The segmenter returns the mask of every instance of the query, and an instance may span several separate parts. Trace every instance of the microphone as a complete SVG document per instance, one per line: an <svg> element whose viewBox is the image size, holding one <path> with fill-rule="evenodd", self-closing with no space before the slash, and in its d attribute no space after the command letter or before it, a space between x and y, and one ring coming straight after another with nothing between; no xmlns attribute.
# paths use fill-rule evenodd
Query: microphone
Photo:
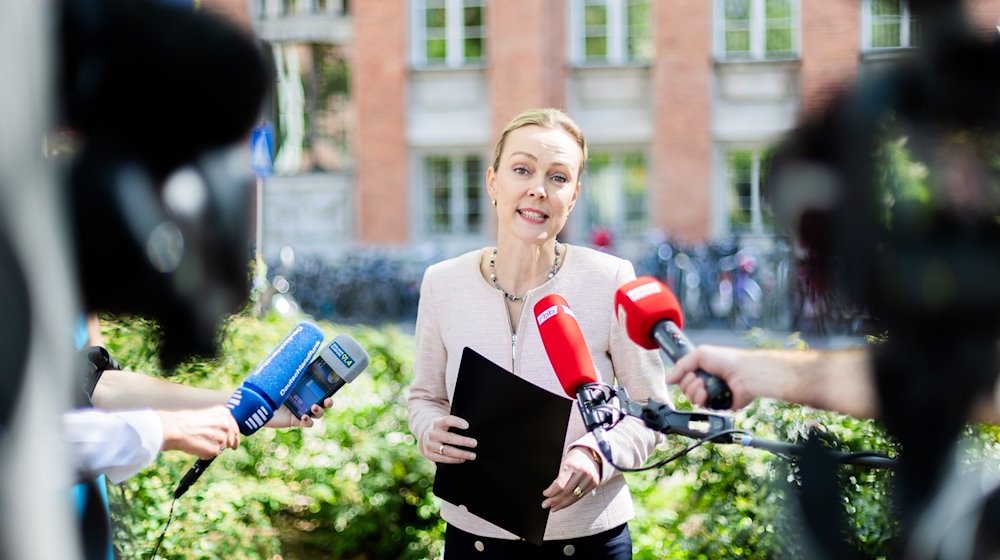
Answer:
<svg viewBox="0 0 1000 560"><path fill-rule="evenodd" d="M612 466L623 471L635 470L615 464L609 443L604 439L605 426L612 426L623 414L640 419L648 427L664 434L674 433L693 438L704 438L732 429L733 423L731 418L713 414L674 411L670 404L650 399L645 404L631 400L623 387L610 387L598 381L594 365L579 325L564 298L554 293L543 298L535 305L534 312L544 347L558 379L568 395L575 396L586 428L594 435L601 453Z"/></svg>
<svg viewBox="0 0 1000 560"><path fill-rule="evenodd" d="M290 409L297 418L311 414L311 407L315 404L321 404L326 398L330 397L346 384L354 381L369 365L369 355L354 338L347 334L340 334L310 363L305 373L294 387L284 405Z"/></svg>
<svg viewBox="0 0 1000 560"><path fill-rule="evenodd" d="M319 328L312 323L304 321L298 324L292 331L244 380L227 402L227 406L238 424L241 434L248 436L260 429L274 414L275 409L282 405L304 372L312 357L322 344L323 335ZM183 477L174 493L175 499L183 495L213 461L213 459L199 459Z"/></svg>
<svg viewBox="0 0 1000 560"><path fill-rule="evenodd" d="M681 308L675 296L665 284L650 276L642 276L619 287L615 294L615 307L619 322L625 326L629 338L637 344L647 349L661 348L672 361L676 361L690 352L693 346L681 330L683 326L683 318ZM708 396L706 406L715 409L729 409L732 405L732 393L728 385L720 378L699 369L694 373L704 381Z"/></svg>
<svg viewBox="0 0 1000 560"><path fill-rule="evenodd" d="M603 455L610 461L612 456L609 444L605 441L603 426L610 423L607 412L596 408L605 402L602 397L605 393L598 380L594 364L581 329L566 300L558 294L549 294L537 302L533 309L536 321L546 353L559 381L567 395L576 398L585 426L594 436Z"/></svg>

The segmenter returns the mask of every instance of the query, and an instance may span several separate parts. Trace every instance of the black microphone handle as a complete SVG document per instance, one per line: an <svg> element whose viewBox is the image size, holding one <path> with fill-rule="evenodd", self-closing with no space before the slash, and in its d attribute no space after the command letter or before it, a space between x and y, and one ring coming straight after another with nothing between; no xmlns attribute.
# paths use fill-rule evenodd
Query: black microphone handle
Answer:
<svg viewBox="0 0 1000 560"><path fill-rule="evenodd" d="M675 362L692 351L694 347L677 325L668 319L656 323L652 330L652 336L671 360ZM717 409L730 409L732 405L732 392L724 380L699 368L694 374L704 381L708 397L706 404L708 408Z"/></svg>
<svg viewBox="0 0 1000 560"><path fill-rule="evenodd" d="M606 404L604 389L600 383L595 382L583 384L577 387L577 405L586 428L594 437L601 453L609 464L615 465L610 445L604 438L605 431L603 425L612 425L612 419L605 410L599 410L598 407Z"/></svg>
<svg viewBox="0 0 1000 560"><path fill-rule="evenodd" d="M181 497L188 489L201 475L215 459L215 457L208 459L199 459L189 470L182 479L175 490L173 495L174 499Z"/></svg>

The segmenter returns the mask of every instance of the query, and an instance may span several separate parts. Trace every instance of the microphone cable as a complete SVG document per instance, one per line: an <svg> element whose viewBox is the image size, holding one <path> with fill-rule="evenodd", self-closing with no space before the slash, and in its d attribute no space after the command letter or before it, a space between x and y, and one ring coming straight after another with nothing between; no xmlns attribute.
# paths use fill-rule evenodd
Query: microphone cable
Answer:
<svg viewBox="0 0 1000 560"><path fill-rule="evenodd" d="M735 434L753 435L746 431L738 429L728 429L707 436L697 440L687 446L683 449L653 464L640 467L626 467L616 464L610 456L602 451L602 455L609 464L616 469L623 472L642 472L659 468L664 466L683 457L695 449L707 443ZM790 458L776 454L786 460L790 460Z"/></svg>
<svg viewBox="0 0 1000 560"><path fill-rule="evenodd" d="M150 557L150 560L155 560L159 549L163 541L172 518L173 513L177 500L176 496L172 500L167 520L162 531L157 539L155 546Z"/></svg>
<svg viewBox="0 0 1000 560"><path fill-rule="evenodd" d="M605 446L599 445L603 458L613 467L622 472L642 472L662 467L685 456L695 449L707 443L724 440L720 443L734 443L730 436L737 434L751 438L757 437L747 430L737 429L725 429L698 439L679 451L653 464L640 467L627 467L616 464L613 459L609 445L605 453ZM856 452L836 452L835 457L837 463L844 464L849 464L858 459L874 458L892 460L892 458L882 453L871 451L860 451ZM796 459L775 449L764 449L787 463L795 463ZM624 414L613 415L615 419L605 430L611 429L628 416Z"/></svg>

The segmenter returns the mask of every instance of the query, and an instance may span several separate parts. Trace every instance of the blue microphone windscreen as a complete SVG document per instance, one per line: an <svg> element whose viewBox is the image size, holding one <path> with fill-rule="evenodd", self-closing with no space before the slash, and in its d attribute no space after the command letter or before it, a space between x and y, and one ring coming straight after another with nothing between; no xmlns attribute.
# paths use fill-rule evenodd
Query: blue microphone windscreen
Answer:
<svg viewBox="0 0 1000 560"><path fill-rule="evenodd" d="M251 387L241 385L233 394L228 401L227 405L236 421L242 434L248 436L253 434L267 423L274 415L274 409L263 396L258 393Z"/></svg>
<svg viewBox="0 0 1000 560"><path fill-rule="evenodd" d="M292 388L301 376L323 342L323 334L317 326L309 322L301 322L293 330L255 369L244 381L244 385L249 386L266 399L273 410L282 405L287 398Z"/></svg>

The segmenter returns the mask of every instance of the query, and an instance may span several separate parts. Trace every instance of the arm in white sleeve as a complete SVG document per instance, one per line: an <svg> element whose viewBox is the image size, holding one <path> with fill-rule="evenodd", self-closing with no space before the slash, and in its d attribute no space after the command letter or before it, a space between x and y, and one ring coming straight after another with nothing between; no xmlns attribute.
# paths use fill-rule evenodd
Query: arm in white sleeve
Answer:
<svg viewBox="0 0 1000 560"><path fill-rule="evenodd" d="M77 472L83 475L106 474L113 483L120 483L148 466L156 457L163 444L164 435L162 422L158 414L151 410L112 412L86 409L63 413L62 417L65 436L74 460L74 466Z"/></svg>

